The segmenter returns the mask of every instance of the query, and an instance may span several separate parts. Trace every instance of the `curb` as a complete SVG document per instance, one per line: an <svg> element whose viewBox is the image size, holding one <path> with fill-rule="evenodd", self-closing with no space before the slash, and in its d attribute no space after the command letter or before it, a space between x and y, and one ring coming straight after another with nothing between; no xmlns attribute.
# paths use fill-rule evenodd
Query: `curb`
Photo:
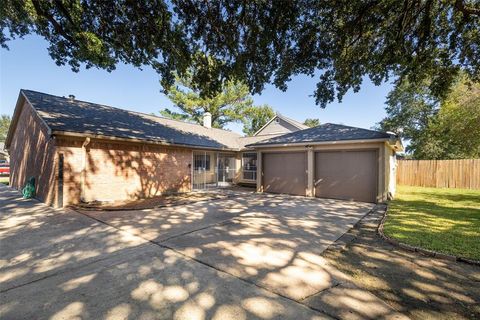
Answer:
<svg viewBox="0 0 480 320"><path fill-rule="evenodd" d="M77 210L84 211L138 211L154 209L165 208L173 207L183 205L188 205L201 202L210 201L220 200L232 198L234 196L228 195L224 196L217 196L207 199L192 201L186 200L182 202L173 203L169 203L142 208L126 208L118 207L120 208L110 207L104 207L106 208L84 205L86 206L78 205L70 205L63 208L70 208L75 211Z"/></svg>
<svg viewBox="0 0 480 320"><path fill-rule="evenodd" d="M363 226L368 223L373 223L368 219L371 219L374 213L379 210L379 207L384 206L381 204L377 204L371 209L346 232L331 244L327 247L325 251L330 250L343 250L352 242L357 239L359 230Z"/></svg>
<svg viewBox="0 0 480 320"><path fill-rule="evenodd" d="M417 252L423 255L440 259L456 262L461 262L473 265L480 266L480 261L466 258L458 256L448 254L436 251L422 248L403 243L384 234L384 224L387 218L387 212L388 206L385 206L383 216L378 226L377 231L381 238L391 244L402 249L413 252Z"/></svg>

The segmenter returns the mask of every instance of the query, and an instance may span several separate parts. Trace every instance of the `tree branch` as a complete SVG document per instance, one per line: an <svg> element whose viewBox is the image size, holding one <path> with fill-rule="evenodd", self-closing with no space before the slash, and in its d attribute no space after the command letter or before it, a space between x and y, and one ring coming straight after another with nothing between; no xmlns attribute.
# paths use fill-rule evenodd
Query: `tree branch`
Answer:
<svg viewBox="0 0 480 320"><path fill-rule="evenodd" d="M478 17L479 15L480 17L480 8L471 7L467 7L464 2L463 0L456 0L455 3L455 8L461 12L466 16L474 15Z"/></svg>
<svg viewBox="0 0 480 320"><path fill-rule="evenodd" d="M53 26L56 32L60 34L61 35L72 44L75 46L76 42L71 36L67 34L63 28L55 19L52 15L47 12L43 10L38 0L32 0L32 3L37 14L38 15L47 19Z"/></svg>
<svg viewBox="0 0 480 320"><path fill-rule="evenodd" d="M59 8L62 13L63 13L72 25L73 28L74 24L74 23L72 18L70 14L66 8L64 6L61 0L55 0L55 5L56 3L57 8Z"/></svg>

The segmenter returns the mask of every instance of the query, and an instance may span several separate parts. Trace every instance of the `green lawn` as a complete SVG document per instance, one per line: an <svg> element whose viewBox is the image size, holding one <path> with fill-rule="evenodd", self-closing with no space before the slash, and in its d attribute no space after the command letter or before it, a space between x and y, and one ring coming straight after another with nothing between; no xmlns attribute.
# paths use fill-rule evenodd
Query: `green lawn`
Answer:
<svg viewBox="0 0 480 320"><path fill-rule="evenodd" d="M385 234L402 242L408 244L468 258L480 260L480 190L451 189L399 186L397 191L396 198L389 203L388 216L384 228Z"/></svg>
<svg viewBox="0 0 480 320"><path fill-rule="evenodd" d="M0 176L0 184L8 185L9 183L9 178L8 176L4 177L6 176Z"/></svg>

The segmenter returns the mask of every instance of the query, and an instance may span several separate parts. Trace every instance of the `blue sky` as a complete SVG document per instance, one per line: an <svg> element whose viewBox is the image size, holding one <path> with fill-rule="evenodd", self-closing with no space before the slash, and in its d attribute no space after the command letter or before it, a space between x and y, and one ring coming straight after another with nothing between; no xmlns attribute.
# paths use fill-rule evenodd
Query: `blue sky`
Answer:
<svg viewBox="0 0 480 320"><path fill-rule="evenodd" d="M167 97L160 92L159 77L155 72L149 69L142 70L126 65L120 65L111 73L96 69L83 69L78 73L72 72L68 66L57 66L47 53L47 42L36 35L8 42L10 50L0 49L0 114L12 114L20 88L35 90L61 96L75 95L79 99L147 113L156 112L163 108L173 106ZM384 105L386 96L393 86L389 82L378 87L366 80L359 93L349 92L343 99L342 103L335 102L328 105L326 109L319 108L311 96L315 88L316 79L304 76L299 76L292 79L286 92L281 91L272 86L267 86L261 95L254 95L255 104L269 104L277 111L284 115L303 122L305 118L319 118L322 123L330 122L366 128L370 128L385 116ZM227 127L234 131L241 132L241 127L238 123Z"/></svg>

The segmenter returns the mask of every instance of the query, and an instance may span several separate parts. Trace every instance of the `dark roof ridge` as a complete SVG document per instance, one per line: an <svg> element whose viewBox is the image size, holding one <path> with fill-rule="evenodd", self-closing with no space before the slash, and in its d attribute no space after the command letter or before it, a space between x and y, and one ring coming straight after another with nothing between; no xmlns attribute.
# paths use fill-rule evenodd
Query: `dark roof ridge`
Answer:
<svg viewBox="0 0 480 320"><path fill-rule="evenodd" d="M174 119L169 118L143 112L130 110L112 106L110 105L93 102L77 99L75 97L74 101L77 102L85 103L99 106L104 107L115 109L127 112L143 115L154 117L164 120L179 122L179 123L197 126L207 129L211 129L229 133L237 134L239 137L243 136L235 132L223 129L217 128L208 128L200 124L185 121ZM33 92L44 95L52 96L52 97L64 99L69 101L69 98L52 94L46 93L39 91L28 89L20 89L21 92L28 91Z"/></svg>
<svg viewBox="0 0 480 320"><path fill-rule="evenodd" d="M331 125L347 127L347 128L360 129L369 131L374 132L387 134L386 132L377 130L362 128L363 127L358 127L342 124L333 123L329 122L329 123L320 124L319 126L326 125ZM314 128L316 127L311 127Z"/></svg>
<svg viewBox="0 0 480 320"><path fill-rule="evenodd" d="M89 135L93 134L100 137L113 137L123 139L132 139L148 141L155 141L182 146L186 146L224 150L237 150L241 146L237 140L241 135L235 132L214 128L209 128L196 124L161 117L154 115L81 100L74 100L32 90L21 89L17 102L15 114L21 109L20 102L27 101L35 111L39 118L46 126L51 134L62 134L70 132ZM9 137L12 130L10 126Z"/></svg>

